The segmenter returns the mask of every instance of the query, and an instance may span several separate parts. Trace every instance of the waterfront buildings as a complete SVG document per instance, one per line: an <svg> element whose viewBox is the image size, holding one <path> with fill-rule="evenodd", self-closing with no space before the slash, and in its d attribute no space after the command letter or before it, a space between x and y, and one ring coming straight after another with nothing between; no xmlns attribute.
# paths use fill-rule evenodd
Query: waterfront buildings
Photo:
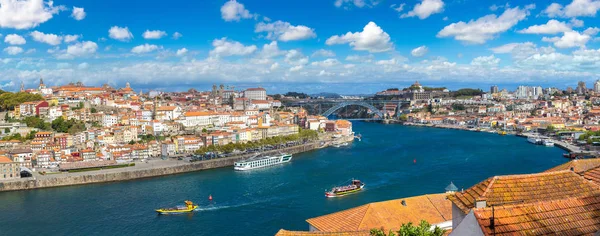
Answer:
<svg viewBox="0 0 600 236"><path fill-rule="evenodd" d="M20 166L18 162L15 162L6 156L0 156L0 180L2 180L15 179L20 178Z"/></svg>
<svg viewBox="0 0 600 236"><path fill-rule="evenodd" d="M244 91L244 97L249 99L250 100L266 100L266 90L263 88L249 88Z"/></svg>

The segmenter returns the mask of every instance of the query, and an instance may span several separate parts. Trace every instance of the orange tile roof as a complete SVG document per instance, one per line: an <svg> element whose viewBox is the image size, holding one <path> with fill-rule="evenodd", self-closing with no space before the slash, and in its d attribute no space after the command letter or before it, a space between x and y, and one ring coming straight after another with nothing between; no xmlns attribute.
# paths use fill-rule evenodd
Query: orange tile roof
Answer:
<svg viewBox="0 0 600 236"><path fill-rule="evenodd" d="M0 163L12 163L13 161L9 158L5 156L0 156Z"/></svg>
<svg viewBox="0 0 600 236"><path fill-rule="evenodd" d="M281 229L277 232L276 236L370 236L370 231L367 230L363 231L359 231L337 232L319 232L297 231L290 231L282 229Z"/></svg>
<svg viewBox="0 0 600 236"><path fill-rule="evenodd" d="M591 158L589 159L579 159L573 160L561 165L557 166L545 171L546 172L556 171L571 170L573 167L573 171L580 174L589 170L600 166L600 158Z"/></svg>
<svg viewBox="0 0 600 236"><path fill-rule="evenodd" d="M400 199L372 203L330 214L314 218L308 219L307 222L320 231L333 232L338 232L368 230L375 228L383 228L386 230L398 230L402 224L411 222L417 225L422 219L434 224L451 220L452 216L452 209L451 202L446 199L447 194L432 194ZM406 205L401 204L404 200Z"/></svg>
<svg viewBox="0 0 600 236"><path fill-rule="evenodd" d="M524 203L534 202L546 200L560 199L570 197L576 197L596 195L600 195L600 188L596 185L586 180L581 176L571 171L556 171L533 174L498 176L489 178L471 187L463 192L458 192L447 197L451 201L464 212L467 213L474 207L476 199L485 199L487 206L502 203L520 201Z"/></svg>
<svg viewBox="0 0 600 236"><path fill-rule="evenodd" d="M483 208L475 209L474 213L478 223L485 235L593 235L600 230L600 220L597 219L600 214L600 196L589 196L591 197L573 198L568 198L559 200L495 207L494 212L494 220L495 230L490 229L490 219L492 215L492 208Z"/></svg>

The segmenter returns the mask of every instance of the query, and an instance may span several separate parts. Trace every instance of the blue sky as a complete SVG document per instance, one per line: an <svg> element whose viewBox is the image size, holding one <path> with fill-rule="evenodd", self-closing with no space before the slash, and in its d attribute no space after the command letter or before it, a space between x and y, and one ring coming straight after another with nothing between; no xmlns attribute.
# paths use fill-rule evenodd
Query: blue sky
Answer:
<svg viewBox="0 0 600 236"><path fill-rule="evenodd" d="M579 79L591 83L599 78L600 58L597 12L600 8L600 0L532 1L418 0L217 0L195 1L116 0L90 1L0 0L0 88L15 91L23 81L27 87L35 86L41 76L50 86L79 81L89 85L109 84L119 87L129 82L137 89L183 90L191 87L206 89L213 83L233 84L239 87L262 86L276 92L299 90L310 92L370 93L390 87L404 87L419 79L422 84L451 87L487 87L493 83L510 89L522 83L561 87L574 86Z"/></svg>

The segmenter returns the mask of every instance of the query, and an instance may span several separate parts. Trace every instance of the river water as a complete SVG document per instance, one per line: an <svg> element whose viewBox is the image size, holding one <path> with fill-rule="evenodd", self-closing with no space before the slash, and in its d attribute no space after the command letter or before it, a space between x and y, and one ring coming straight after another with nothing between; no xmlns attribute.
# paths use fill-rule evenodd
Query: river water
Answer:
<svg viewBox="0 0 600 236"><path fill-rule="evenodd" d="M460 188L467 188L491 176L497 175L539 172L566 162L559 148L536 146L519 137L475 132L371 123L354 122L354 131L363 135L363 140L341 148L328 148L295 155L291 163L269 168L244 172L233 172L232 167L171 176L122 182L0 193L0 235L273 235L281 228L292 230L308 230L306 219L372 202L432 193L440 193L452 181ZM343 183L353 177L366 183L365 191L341 198L328 199L324 198L324 190ZM180 205L186 198L200 204L200 209L192 214L159 216L154 213L155 208ZM212 203L207 199L210 194L214 197Z"/></svg>

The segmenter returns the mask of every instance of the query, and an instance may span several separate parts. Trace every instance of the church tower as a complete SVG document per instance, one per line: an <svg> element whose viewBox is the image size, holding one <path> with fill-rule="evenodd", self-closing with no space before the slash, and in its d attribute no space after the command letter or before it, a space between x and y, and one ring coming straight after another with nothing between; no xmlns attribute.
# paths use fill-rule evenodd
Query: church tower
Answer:
<svg viewBox="0 0 600 236"><path fill-rule="evenodd" d="M22 81L21 80L20 92L25 92L24 86L24 82Z"/></svg>
<svg viewBox="0 0 600 236"><path fill-rule="evenodd" d="M39 88L37 89L41 90L46 88L46 87L43 81L43 78L40 78L40 81Z"/></svg>

